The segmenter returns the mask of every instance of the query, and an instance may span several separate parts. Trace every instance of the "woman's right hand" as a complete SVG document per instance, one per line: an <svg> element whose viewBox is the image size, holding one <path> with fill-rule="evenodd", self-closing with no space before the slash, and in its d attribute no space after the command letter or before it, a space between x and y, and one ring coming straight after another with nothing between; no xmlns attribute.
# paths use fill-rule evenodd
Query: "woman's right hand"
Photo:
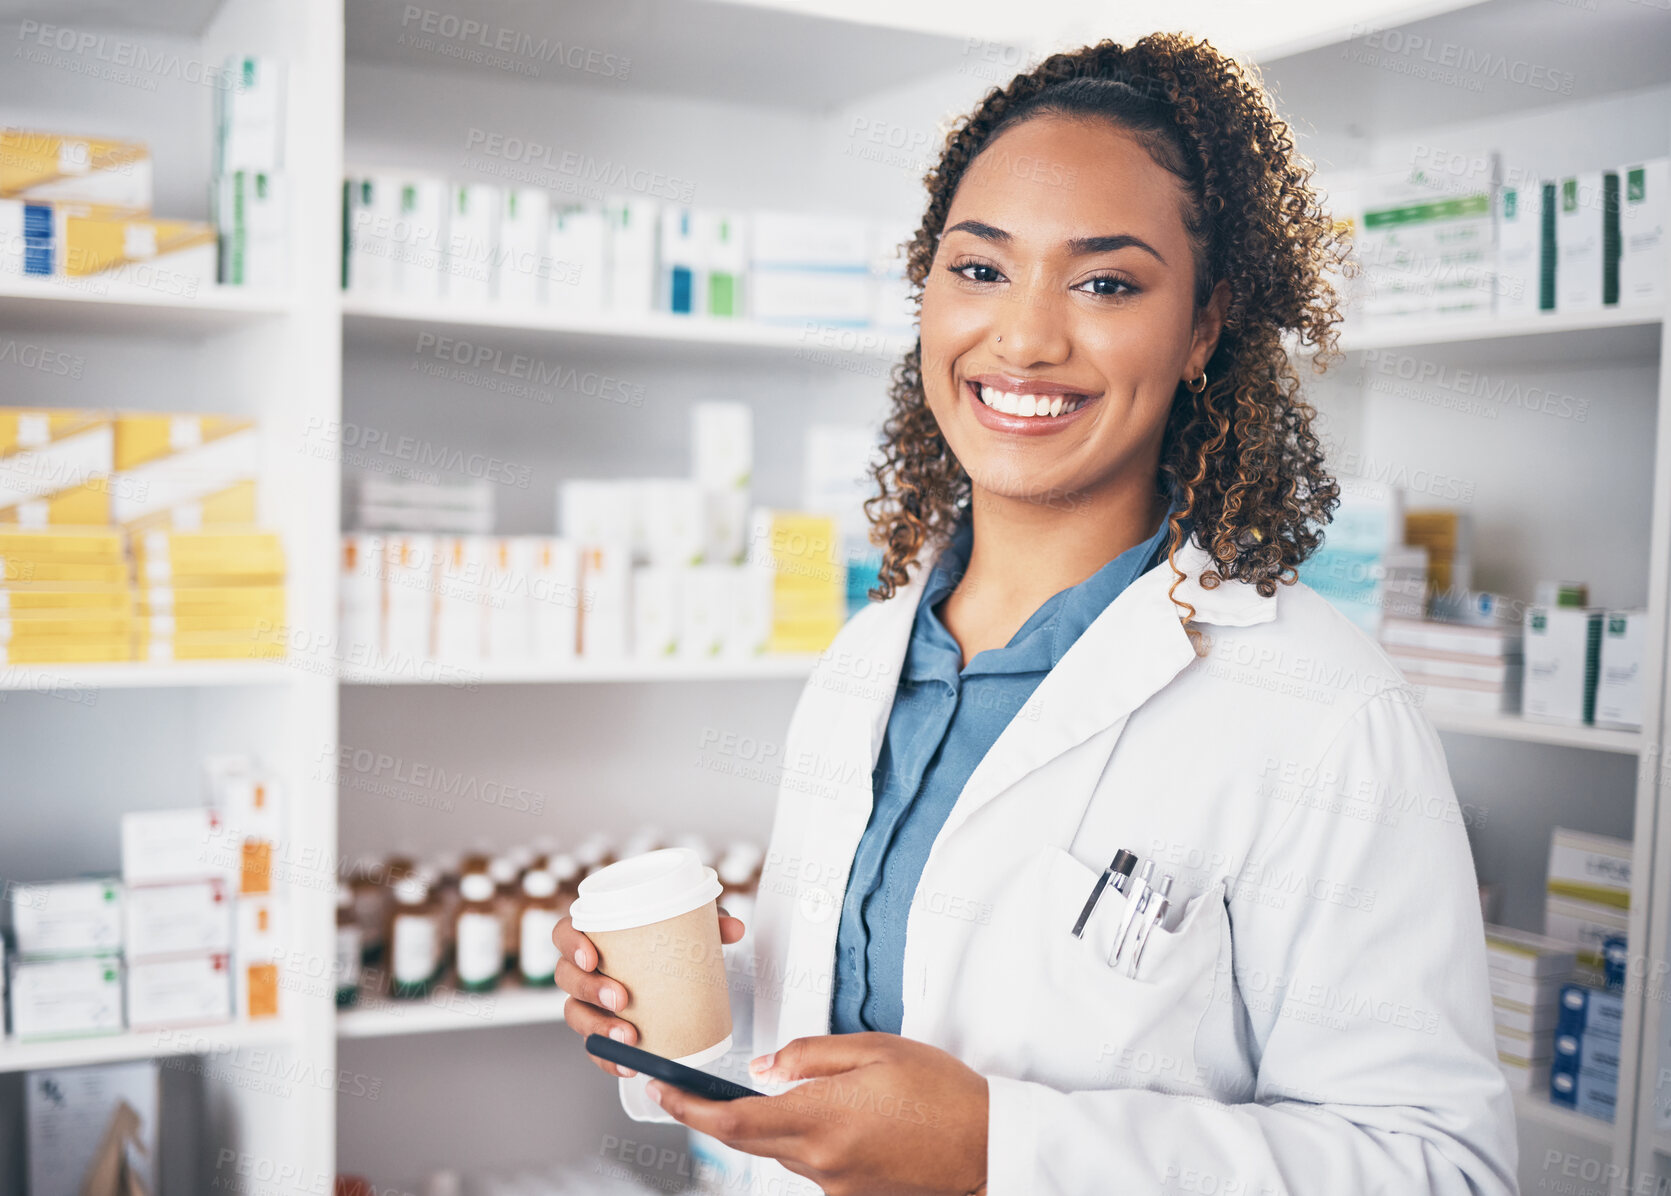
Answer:
<svg viewBox="0 0 1671 1196"><path fill-rule="evenodd" d="M564 1012L566 1023L582 1037L595 1033L608 1036L627 1045L637 1045L637 1028L614 1013L627 1005L628 994L623 983L595 970L599 962L598 950L588 937L574 928L570 917L564 916L553 931L553 940L559 953L555 976L556 984L568 995ZM744 935L744 924L740 919L729 916L720 908L719 924L722 944L734 943ZM613 1076L631 1076L637 1073L593 1056L588 1056L600 1069Z"/></svg>

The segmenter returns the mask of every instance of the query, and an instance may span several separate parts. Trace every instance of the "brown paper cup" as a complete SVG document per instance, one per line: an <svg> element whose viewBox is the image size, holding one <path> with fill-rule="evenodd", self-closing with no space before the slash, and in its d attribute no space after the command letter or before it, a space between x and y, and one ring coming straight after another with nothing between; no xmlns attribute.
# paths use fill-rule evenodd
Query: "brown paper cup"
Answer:
<svg viewBox="0 0 1671 1196"><path fill-rule="evenodd" d="M599 950L599 971L622 982L630 998L618 1015L638 1028L640 1048L675 1060L714 1047L732 1032L731 1011L715 901L675 917L632 929L593 932L588 936Z"/></svg>

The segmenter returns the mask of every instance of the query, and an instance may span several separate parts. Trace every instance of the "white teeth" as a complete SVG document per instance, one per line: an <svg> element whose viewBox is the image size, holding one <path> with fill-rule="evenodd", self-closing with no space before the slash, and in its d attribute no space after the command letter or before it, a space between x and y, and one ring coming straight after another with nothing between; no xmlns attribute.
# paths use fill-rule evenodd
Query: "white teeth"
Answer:
<svg viewBox="0 0 1671 1196"><path fill-rule="evenodd" d="M989 407L1007 414L1029 417L1054 416L1074 411L1083 404L1083 400L1060 395L1050 396L1005 392L990 386L981 385L978 392L982 402Z"/></svg>

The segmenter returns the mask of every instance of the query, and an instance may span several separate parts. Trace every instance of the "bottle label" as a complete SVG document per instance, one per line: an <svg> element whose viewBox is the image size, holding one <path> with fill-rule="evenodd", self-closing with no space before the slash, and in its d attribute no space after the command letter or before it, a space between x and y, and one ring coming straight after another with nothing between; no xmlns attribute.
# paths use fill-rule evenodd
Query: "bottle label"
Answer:
<svg viewBox="0 0 1671 1196"><path fill-rule="evenodd" d="M531 908L524 911L521 922L519 962L523 976L546 982L553 977L558 959L558 951L552 937L553 932L559 918L555 910Z"/></svg>
<svg viewBox="0 0 1671 1196"><path fill-rule="evenodd" d="M459 981L466 984L482 983L499 975L503 962L502 929L498 916L490 914L466 913L459 917L457 928L456 959Z"/></svg>
<svg viewBox="0 0 1671 1196"><path fill-rule="evenodd" d="M392 978L397 983L405 985L424 984L431 980L437 968L437 924L433 918L425 916L403 916L395 919L392 934L393 939L391 968Z"/></svg>
<svg viewBox="0 0 1671 1196"><path fill-rule="evenodd" d="M340 989L353 989L358 987L361 955L360 935L358 925L336 927L334 973L336 986Z"/></svg>

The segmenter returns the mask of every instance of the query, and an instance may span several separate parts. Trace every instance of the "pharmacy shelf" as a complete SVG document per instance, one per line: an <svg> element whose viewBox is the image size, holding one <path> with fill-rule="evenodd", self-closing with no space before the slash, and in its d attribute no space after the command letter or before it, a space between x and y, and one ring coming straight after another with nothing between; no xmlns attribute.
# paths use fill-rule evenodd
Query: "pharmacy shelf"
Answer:
<svg viewBox="0 0 1671 1196"><path fill-rule="evenodd" d="M1428 718L1439 731L1624 754L1641 753L1645 736L1639 731L1613 730L1578 724L1543 723L1510 714L1473 714L1441 710L1427 710Z"/></svg>
<svg viewBox="0 0 1671 1196"><path fill-rule="evenodd" d="M686 351L693 348L754 352L806 360L896 358L914 343L903 336L866 328L758 324L750 321L651 313L632 317L512 306L462 306L433 301L417 302L344 295L341 300L346 341L358 345L395 345L409 350L421 333L467 340L485 333L526 343L617 346L637 351L663 349ZM484 368L468 354L457 361L461 368Z"/></svg>
<svg viewBox="0 0 1671 1196"><path fill-rule="evenodd" d="M1646 358L1658 353L1664 310L1653 306L1572 313L1551 312L1507 318L1457 316L1443 319L1365 320L1348 321L1341 331L1339 346L1346 353L1448 347L1467 352L1471 361L1489 360L1495 353L1523 360L1530 354L1540 358L1558 359L1607 357Z"/></svg>
<svg viewBox="0 0 1671 1196"><path fill-rule="evenodd" d="M437 685L466 688L477 685L636 682L804 679L811 671L817 656L795 654L732 659L721 658L684 660L672 658L590 661L580 659L559 664L484 663L477 665L458 665L398 672L346 667L338 673L343 684L392 686Z"/></svg>
<svg viewBox="0 0 1671 1196"><path fill-rule="evenodd" d="M440 986L424 999L400 1001L362 991L359 1006L338 1013L337 1034L339 1039L360 1039L499 1028L506 1026L562 1022L568 995L558 990L508 986L478 995Z"/></svg>
<svg viewBox="0 0 1671 1196"><path fill-rule="evenodd" d="M120 1034L26 1043L9 1039L0 1045L0 1073L204 1054L222 1055L245 1047L266 1046L292 1041L295 1032L283 1021L237 1023L172 1030L127 1031Z"/></svg>
<svg viewBox="0 0 1671 1196"><path fill-rule="evenodd" d="M1519 1120L1581 1137L1599 1146L1610 1146L1616 1130L1612 1123L1593 1118L1553 1104L1543 1094L1514 1091L1513 1098L1516 1114Z"/></svg>
<svg viewBox="0 0 1671 1196"><path fill-rule="evenodd" d="M277 685L292 682L299 674L278 662L227 662L211 661L166 663L124 662L93 664L0 665L0 690L37 691L196 687L213 686Z"/></svg>
<svg viewBox="0 0 1671 1196"><path fill-rule="evenodd" d="M211 285L188 297L134 287L122 287L92 279L81 282L51 279L0 277L0 326L33 331L71 331L137 333L163 337L200 336L288 315L295 306L290 296Z"/></svg>

